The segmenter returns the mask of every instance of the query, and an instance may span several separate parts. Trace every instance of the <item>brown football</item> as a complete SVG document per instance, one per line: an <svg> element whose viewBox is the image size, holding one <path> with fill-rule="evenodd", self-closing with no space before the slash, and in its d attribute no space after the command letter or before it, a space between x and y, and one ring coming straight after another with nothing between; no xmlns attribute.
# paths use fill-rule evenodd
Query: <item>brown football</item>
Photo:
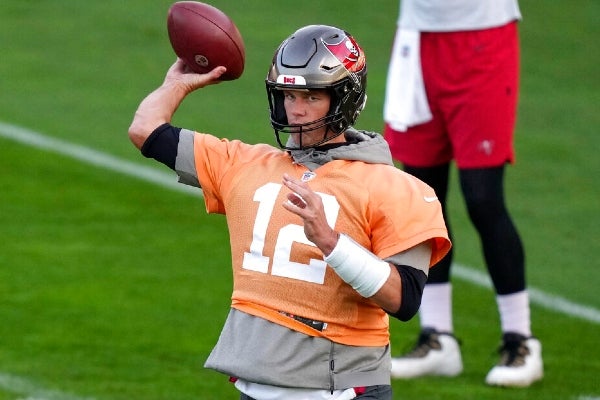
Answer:
<svg viewBox="0 0 600 400"><path fill-rule="evenodd" d="M228 69L220 79L224 80L233 80L239 78L244 70L245 58L245 48L242 37L236 25L224 12L217 8L205 3L193 1L180 1L172 4L168 11L167 24L169 39L175 54L184 61L196 73L206 73L218 66L224 66Z"/></svg>

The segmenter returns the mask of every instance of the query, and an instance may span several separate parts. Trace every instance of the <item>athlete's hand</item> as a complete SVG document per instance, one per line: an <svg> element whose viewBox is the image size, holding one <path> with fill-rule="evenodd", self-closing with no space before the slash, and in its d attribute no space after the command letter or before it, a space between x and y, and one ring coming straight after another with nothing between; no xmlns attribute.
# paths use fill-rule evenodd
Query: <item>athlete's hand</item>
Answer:
<svg viewBox="0 0 600 400"><path fill-rule="evenodd" d="M188 94L193 91L212 84L216 84L221 82L220 77L226 72L226 68L223 66L217 66L212 70L204 74L194 73L181 58L177 58L174 64L168 70L164 80L164 85L175 85L181 87Z"/></svg>
<svg viewBox="0 0 600 400"><path fill-rule="evenodd" d="M310 188L307 183L293 178L287 174L283 174L283 184L292 191L287 196L287 201L283 203L283 207L287 210L301 217L304 223L304 231L307 239L320 248L324 255L328 255L336 245L339 237L338 233L329 226L326 219L322 198Z"/></svg>

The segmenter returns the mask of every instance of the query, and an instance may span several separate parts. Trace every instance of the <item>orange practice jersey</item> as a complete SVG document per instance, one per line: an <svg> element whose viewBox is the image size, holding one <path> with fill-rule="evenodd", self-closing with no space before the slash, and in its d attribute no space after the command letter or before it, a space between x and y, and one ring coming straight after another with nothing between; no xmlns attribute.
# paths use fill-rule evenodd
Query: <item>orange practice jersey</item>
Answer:
<svg viewBox="0 0 600 400"><path fill-rule="evenodd" d="M301 218L282 208L289 190L282 185L283 173L306 180L309 186L322 197L328 222L336 231L346 234L382 259L401 252L430 239L433 249L431 266L451 248L439 204L432 189L420 181L390 165L364 163L356 161L333 160L318 168L312 173L304 166L294 163L288 153L267 145L250 145L237 141L221 140L210 135L196 134L194 140L194 155L198 178L203 190L207 212L226 214L231 243L233 276L232 307L312 336L321 336L342 344L366 346L383 346L389 343L388 316L378 305L360 295L327 267L320 250L306 238ZM327 323L326 328L319 332L281 312Z"/></svg>

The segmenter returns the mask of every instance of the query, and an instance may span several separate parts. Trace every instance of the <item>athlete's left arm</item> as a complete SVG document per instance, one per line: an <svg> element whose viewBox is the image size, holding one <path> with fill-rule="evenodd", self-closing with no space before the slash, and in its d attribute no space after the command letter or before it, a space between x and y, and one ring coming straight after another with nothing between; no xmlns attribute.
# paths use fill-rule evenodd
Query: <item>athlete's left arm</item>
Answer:
<svg viewBox="0 0 600 400"><path fill-rule="evenodd" d="M409 319L418 309L431 255L431 246L426 242L384 261L347 236L336 231L328 225L320 196L310 189L307 184L285 174L283 178L283 184L290 189L284 208L302 218L306 237L321 250L327 263L341 278L363 296L372 300L388 313L402 319ZM404 300L403 295L408 296Z"/></svg>
<svg viewBox="0 0 600 400"><path fill-rule="evenodd" d="M424 286L426 282L429 262L431 255L431 245L427 241L391 258L393 262L389 259L383 260L378 257L345 235L339 234L337 243L329 254L325 253L325 260L344 281L349 284L361 295L372 300L390 315L404 321L411 319L419 309ZM410 263L410 265L400 264L396 260Z"/></svg>
<svg viewBox="0 0 600 400"><path fill-rule="evenodd" d="M403 321L408 321L416 314L420 306L423 291L427 278L431 253L431 246L429 242L424 242L405 251L383 260L388 263L391 269L390 273L388 278L378 291L370 298L380 306L390 315Z"/></svg>
<svg viewBox="0 0 600 400"><path fill-rule="evenodd" d="M421 302L424 287L427 280L427 275L421 270L405 265L398 265L392 264L400 276L401 285L400 306L394 304L387 307L381 306L388 314L402 321L407 321L414 317L419 309ZM381 295L382 299L377 303L380 304L387 299L396 299L396 293L381 293L377 292L375 296ZM393 286L388 288L384 285L383 289L387 292L387 289L391 290L398 289Z"/></svg>
<svg viewBox="0 0 600 400"><path fill-rule="evenodd" d="M432 251L431 243L427 241L386 259L395 268L399 274L401 279L401 299L400 306L396 308L384 308L390 315L403 321L407 321L413 317L417 312L420 306L424 287L427 280ZM384 296L389 295L381 293ZM392 292L391 296L395 296Z"/></svg>

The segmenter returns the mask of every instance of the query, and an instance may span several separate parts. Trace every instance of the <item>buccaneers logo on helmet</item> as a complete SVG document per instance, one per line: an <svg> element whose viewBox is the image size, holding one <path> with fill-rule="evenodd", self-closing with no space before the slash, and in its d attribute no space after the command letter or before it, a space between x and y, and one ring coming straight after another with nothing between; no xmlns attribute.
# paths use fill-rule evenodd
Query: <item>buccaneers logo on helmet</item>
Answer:
<svg viewBox="0 0 600 400"><path fill-rule="evenodd" d="M322 39L323 43L327 48L344 66L349 72L356 72L363 69L365 62L365 57L362 50L352 37L347 36L342 38L342 41L335 43L329 43Z"/></svg>

